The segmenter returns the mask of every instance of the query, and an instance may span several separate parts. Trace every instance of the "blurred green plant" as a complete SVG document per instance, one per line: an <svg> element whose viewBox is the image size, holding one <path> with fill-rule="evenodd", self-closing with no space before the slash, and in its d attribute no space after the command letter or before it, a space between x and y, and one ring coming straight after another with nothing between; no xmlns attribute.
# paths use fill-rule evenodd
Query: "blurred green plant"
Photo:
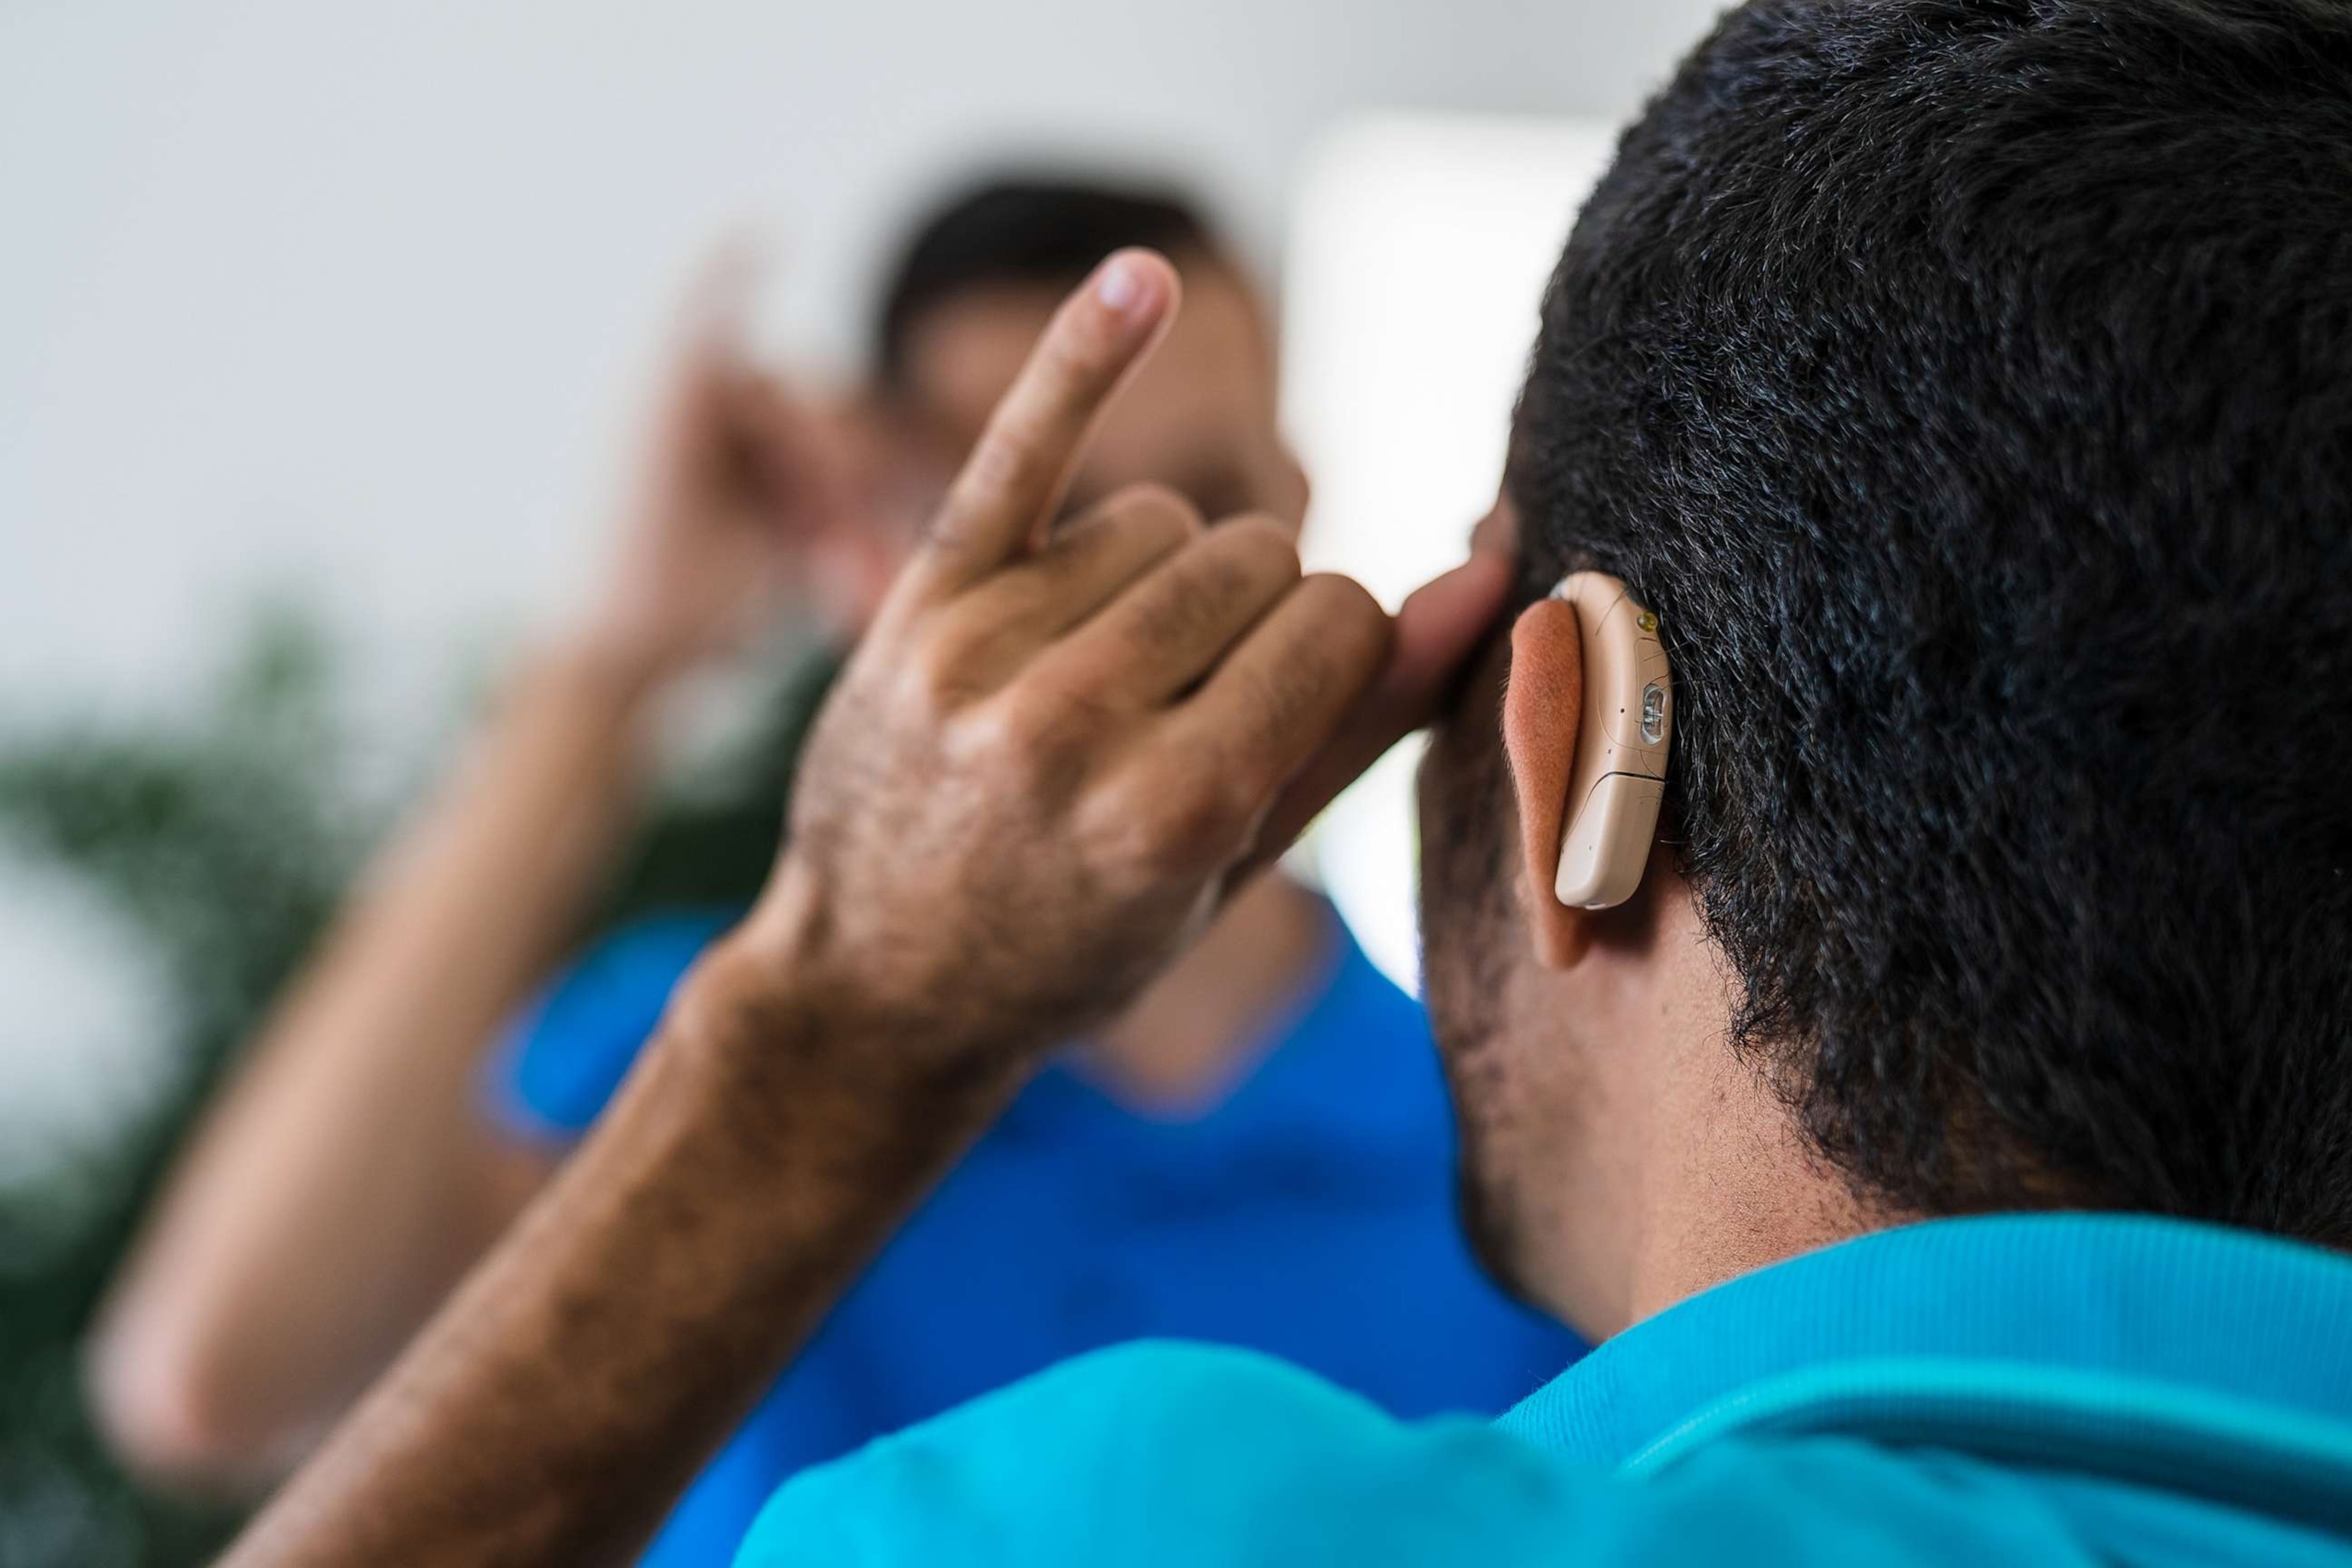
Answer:
<svg viewBox="0 0 2352 1568"><path fill-rule="evenodd" d="M352 746L337 721L338 680L332 644L314 619L283 605L265 613L207 695L173 720L69 721L0 735L0 838L79 879L120 912L162 965L173 999L174 1091L99 1148L76 1152L24 1184L0 1184L0 1568L174 1568L208 1560L239 1523L239 1512L162 1495L141 1486L110 1459L82 1396L79 1342L142 1211L197 1112L335 910L383 816L351 805ZM761 722L739 742L664 791L618 868L592 931L658 908L747 904L763 880L778 848L793 763L837 667L827 658L796 658L756 700Z"/></svg>
<svg viewBox="0 0 2352 1568"><path fill-rule="evenodd" d="M289 610L268 612L206 698L171 723L62 721L0 742L0 830L13 846L79 878L114 907L154 953L171 986L177 1091L111 1139L0 1192L0 1565L165 1565L202 1562L237 1522L234 1511L162 1496L139 1486L108 1458L81 1395L78 1342L142 1206L197 1108L331 911L362 836L339 817L343 756L331 717L331 650L315 624Z"/></svg>

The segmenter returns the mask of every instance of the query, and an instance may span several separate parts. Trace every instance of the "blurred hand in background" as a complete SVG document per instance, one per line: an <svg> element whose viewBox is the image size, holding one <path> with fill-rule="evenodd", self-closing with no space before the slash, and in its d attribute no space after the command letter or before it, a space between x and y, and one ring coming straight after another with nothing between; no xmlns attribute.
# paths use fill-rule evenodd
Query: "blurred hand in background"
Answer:
<svg viewBox="0 0 2352 1568"><path fill-rule="evenodd" d="M748 300L756 278L751 259L739 248L722 252L709 267L688 306L653 421L616 559L587 623L587 638L656 681L736 648L785 601L847 634L865 625L903 556L930 489L910 443L893 443L875 404L862 396L823 400L756 361L749 341Z"/></svg>

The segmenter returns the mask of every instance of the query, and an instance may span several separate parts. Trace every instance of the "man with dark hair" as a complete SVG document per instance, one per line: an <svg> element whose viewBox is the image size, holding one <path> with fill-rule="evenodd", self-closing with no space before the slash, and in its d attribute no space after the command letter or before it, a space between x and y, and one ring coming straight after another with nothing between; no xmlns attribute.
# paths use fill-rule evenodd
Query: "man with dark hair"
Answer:
<svg viewBox="0 0 2352 1568"><path fill-rule="evenodd" d="M1185 195L1055 178L1006 178L986 181L946 200L913 231L890 268L876 315L873 401L889 429L894 458L948 474L959 465L1058 299L1111 251L1132 246L1165 254L1186 278L1189 305L1185 325L1141 373L1150 380L1134 410L1111 415L1064 502L1075 513L1139 475L1174 489L1206 517L1265 511L1296 531L1307 510L1307 479L1279 433L1275 343L1271 314L1244 264Z"/></svg>
<svg viewBox="0 0 2352 1568"><path fill-rule="evenodd" d="M1044 285L1060 291L1084 278L1103 257L1128 246L1151 249L1183 266L1205 262L1233 271L1234 260L1190 198L1174 192L1109 186L1077 179L1004 177L983 182L941 204L907 239L888 276L878 310L873 362L875 379L884 391L919 398L922 376L912 347L919 330L932 312L985 288L1012 289Z"/></svg>
<svg viewBox="0 0 2352 1568"><path fill-rule="evenodd" d="M715 1420L693 1386L654 1407L623 1391L788 1351L726 1300L753 1279L807 1313L1068 1017L1110 1005L1466 652L1470 671L1422 774L1430 998L1460 1106L1468 1199L1489 1258L1527 1296L1609 1342L1494 1426L1402 1424L1261 1357L1152 1346L1087 1358L787 1485L738 1563L2352 1563L2352 1262L2344 1258L2352 1154L2352 8L2337 0L1758 0L1728 16L1625 137L1549 288L1486 552L1386 619L1332 581L1235 569L1223 530L1122 575L1099 566L1156 509L1114 500L1078 538L1030 542L1088 416L1168 309L1175 280L1144 258L1118 257L1055 325L819 727L787 851L757 914L689 983L645 1081L596 1149L242 1548L242 1563L564 1552L640 1521ZM1564 574L1610 571L1655 616L1677 703L1660 823L1637 891L1612 908L1570 907L1554 890L1588 671ZM650 1244L652 1211L773 1246L766 1272L730 1272L707 1240L659 1248L701 1302L597 1289L598 1260ZM737 1160L799 1194L791 1221L719 1202L727 1169L675 1129L738 1128ZM1234 593L1276 606L1177 650L1161 632ZM539 1333L597 1380L556 1387ZM646 1495L586 1500L578 1481L627 1475Z"/></svg>
<svg viewBox="0 0 2352 1568"><path fill-rule="evenodd" d="M624 851L646 708L705 658L765 574L832 596L847 642L938 497L1062 295L1113 247L1148 242L1182 268L1191 304L1076 477L1071 505L1149 479L1213 515L1245 512L1286 541L1300 526L1306 486L1277 430L1272 325L1241 265L1184 203L1072 181L990 183L947 205L917 231L878 313L876 385L853 406L811 408L747 363L723 327L687 353L639 532L604 614L495 715L480 757L373 879L188 1155L104 1319L94 1359L102 1409L132 1459L173 1479L249 1484L279 1472L394 1352L593 1125L656 1030L682 973L752 904L784 825L777 790L803 726L789 720L738 797L666 816ZM1280 874L1260 879L1119 1016L1102 1018L1025 1092L892 1242L672 1512L646 1561L698 1564L726 1558L782 1478L1077 1353L1136 1337L1182 1336L1280 1353L1402 1415L1501 1411L1575 1358L1574 1337L1504 1297L1476 1268L1453 1205L1454 1122L1423 1013L1368 960L1324 899ZM617 864L624 917L547 984L545 964L575 935ZM1389 1353L1402 1338L1433 1342L1411 1359Z"/></svg>

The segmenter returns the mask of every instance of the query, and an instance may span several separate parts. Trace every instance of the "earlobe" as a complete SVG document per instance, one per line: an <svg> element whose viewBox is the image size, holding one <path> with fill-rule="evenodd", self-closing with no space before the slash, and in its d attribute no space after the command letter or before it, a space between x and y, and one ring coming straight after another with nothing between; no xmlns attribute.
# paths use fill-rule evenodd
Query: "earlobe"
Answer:
<svg viewBox="0 0 2352 1568"><path fill-rule="evenodd" d="M1571 967L1589 945L1589 915L1561 904L1554 891L1582 711L1584 672L1580 623L1574 607L1556 598L1532 604L1514 624L1510 670L1503 707L1503 738L1514 784L1523 863L1520 885L1522 913L1539 962L1553 970Z"/></svg>

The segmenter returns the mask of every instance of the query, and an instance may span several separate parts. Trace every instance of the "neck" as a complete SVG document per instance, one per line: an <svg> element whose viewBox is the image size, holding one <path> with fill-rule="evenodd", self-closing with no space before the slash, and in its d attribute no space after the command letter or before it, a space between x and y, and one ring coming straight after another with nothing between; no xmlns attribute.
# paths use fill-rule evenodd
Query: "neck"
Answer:
<svg viewBox="0 0 2352 1568"><path fill-rule="evenodd" d="M1842 1178L1804 1145L1792 1118L1760 1074L1737 1059L1717 1042L1711 1043L1712 1068L1693 1078L1680 1105L1661 1105L1661 1122L1643 1163L1641 1219L1633 1239L1626 1305L1629 1321L1637 1321L1724 1281L1884 1226L1888 1218L1872 1214L1852 1195Z"/></svg>
<svg viewBox="0 0 2352 1568"><path fill-rule="evenodd" d="M1727 1043L1737 991L1689 897L1660 899L1641 938L1596 952L1578 1001L1586 1039L1608 1044L1591 1052L1593 1114L1582 1123L1593 1154L1576 1187L1611 1194L1609 1216L1562 1215L1597 1254L1604 1271L1585 1280L1601 1321L1583 1326L1610 1333L1731 1279L1895 1222L1855 1199L1843 1177L1810 1148L1764 1064Z"/></svg>
<svg viewBox="0 0 2352 1568"><path fill-rule="evenodd" d="M1232 1082L1241 1072L1245 1056L1260 1047L1277 1014L1293 1003L1329 949L1331 916L1321 900L1278 873L1262 877L1235 899L1179 962L1161 974L1118 1019L1088 1043L1083 1059L1117 1096L1145 1109L1180 1109L1197 1105Z"/></svg>

